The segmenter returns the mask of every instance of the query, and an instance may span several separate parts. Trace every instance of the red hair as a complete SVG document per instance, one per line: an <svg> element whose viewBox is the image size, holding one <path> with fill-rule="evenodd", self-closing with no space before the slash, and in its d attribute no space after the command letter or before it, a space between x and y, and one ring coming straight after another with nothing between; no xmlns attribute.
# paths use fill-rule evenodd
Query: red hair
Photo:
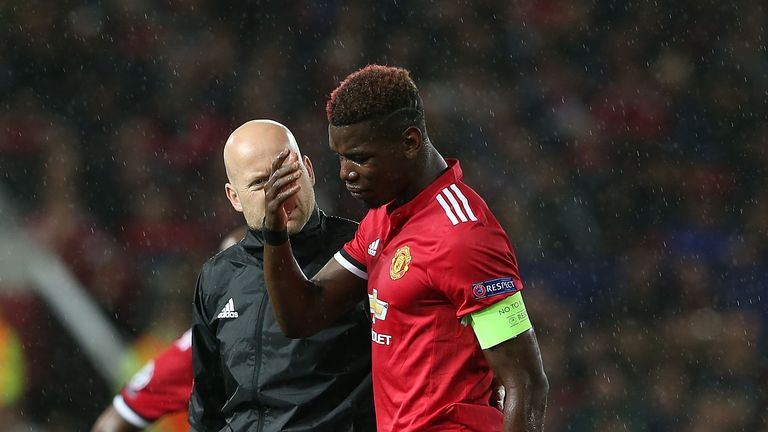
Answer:
<svg viewBox="0 0 768 432"><path fill-rule="evenodd" d="M408 71L402 68L378 65L368 65L346 77L331 94L326 106L327 121L334 126L341 126L353 124L379 116L389 114L398 109L405 108L415 108L421 111L421 105L418 90Z"/></svg>

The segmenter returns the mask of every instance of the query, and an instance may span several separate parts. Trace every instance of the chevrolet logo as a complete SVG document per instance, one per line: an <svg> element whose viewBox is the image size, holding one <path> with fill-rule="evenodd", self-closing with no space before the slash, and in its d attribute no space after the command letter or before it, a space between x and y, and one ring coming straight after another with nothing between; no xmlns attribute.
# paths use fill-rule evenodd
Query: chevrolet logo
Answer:
<svg viewBox="0 0 768 432"><path fill-rule="evenodd" d="M388 307L388 303L378 299L378 293L377 289L373 289L372 294L368 294L369 300L370 313L372 314L372 322L376 323L376 319L385 320L386 318Z"/></svg>

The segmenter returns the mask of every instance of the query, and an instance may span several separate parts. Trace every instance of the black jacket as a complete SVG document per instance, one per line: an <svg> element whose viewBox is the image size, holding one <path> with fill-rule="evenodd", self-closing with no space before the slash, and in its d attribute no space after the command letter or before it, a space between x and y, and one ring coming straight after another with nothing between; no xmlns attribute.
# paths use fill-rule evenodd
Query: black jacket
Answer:
<svg viewBox="0 0 768 432"><path fill-rule="evenodd" d="M363 303L328 328L309 338L296 340L286 338L278 326L264 285L263 268L263 240L260 231L250 230L242 241L211 258L202 268L195 293L192 330L194 383L189 410L191 431L334 431L375 431L371 383L370 330L367 309ZM293 253L305 275L313 275L354 235L356 223L326 215L316 209L304 229L290 239Z"/></svg>

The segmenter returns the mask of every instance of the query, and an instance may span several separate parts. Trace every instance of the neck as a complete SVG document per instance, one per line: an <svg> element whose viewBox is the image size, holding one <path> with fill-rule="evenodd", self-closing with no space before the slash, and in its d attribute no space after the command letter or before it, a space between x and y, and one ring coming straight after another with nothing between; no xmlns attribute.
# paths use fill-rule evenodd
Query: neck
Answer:
<svg viewBox="0 0 768 432"><path fill-rule="evenodd" d="M425 150L425 154L423 160L423 165L417 170L420 174L414 177L412 184L395 200L398 207L408 202L416 196L439 177L447 168L448 166L444 159L434 147L429 146Z"/></svg>

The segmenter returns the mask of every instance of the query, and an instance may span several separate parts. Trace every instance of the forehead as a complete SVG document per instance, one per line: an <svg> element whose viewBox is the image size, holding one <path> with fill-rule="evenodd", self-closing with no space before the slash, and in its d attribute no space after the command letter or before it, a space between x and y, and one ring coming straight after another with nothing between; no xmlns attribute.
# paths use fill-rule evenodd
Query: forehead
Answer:
<svg viewBox="0 0 768 432"><path fill-rule="evenodd" d="M362 122L351 125L343 126L337 126L329 125L329 145L331 149L337 153L342 154L355 150L371 150L375 143L370 122Z"/></svg>
<svg viewBox="0 0 768 432"><path fill-rule="evenodd" d="M238 170L240 174L249 177L253 175L268 173L272 163L275 158L283 149L290 148L294 150L287 139L278 141L250 142L239 143L236 149L234 156Z"/></svg>

